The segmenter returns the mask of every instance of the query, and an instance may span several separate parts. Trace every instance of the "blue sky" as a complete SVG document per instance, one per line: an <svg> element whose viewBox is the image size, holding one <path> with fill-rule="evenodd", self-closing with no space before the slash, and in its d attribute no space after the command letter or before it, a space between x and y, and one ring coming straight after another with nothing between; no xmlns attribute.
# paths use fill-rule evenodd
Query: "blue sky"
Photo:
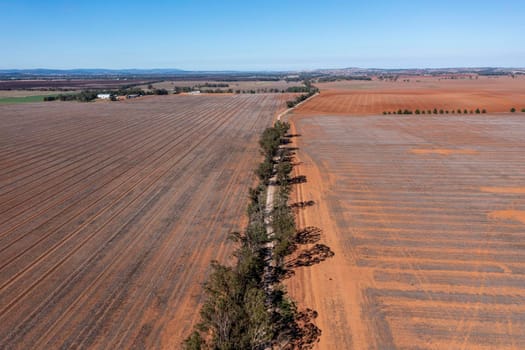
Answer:
<svg viewBox="0 0 525 350"><path fill-rule="evenodd" d="M132 1L58 1L0 0L0 68L178 68L192 70L264 70L351 67L380 67L385 68L483 66L525 67L525 0L475 1L451 0L431 1L422 0L358 1L288 1L284 0L246 1Z"/></svg>

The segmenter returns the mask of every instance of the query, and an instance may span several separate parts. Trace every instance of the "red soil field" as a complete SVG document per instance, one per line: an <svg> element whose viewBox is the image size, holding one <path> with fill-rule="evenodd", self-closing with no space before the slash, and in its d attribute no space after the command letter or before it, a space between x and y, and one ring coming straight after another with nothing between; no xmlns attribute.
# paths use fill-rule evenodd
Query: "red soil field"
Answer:
<svg viewBox="0 0 525 350"><path fill-rule="evenodd" d="M509 112L512 106L519 111L525 107L525 77L519 76L515 78L507 77L480 77L476 79L444 79L425 77L401 77L395 82L389 82L376 80L370 81L342 81L316 84L321 90L321 94L317 97L298 107L297 112L302 114L315 115L325 114L334 115L358 115L381 114L386 111L395 111L407 109L414 111L418 109L427 111L435 108L452 111L463 110L474 111L478 108L485 109L490 113Z"/></svg>
<svg viewBox="0 0 525 350"><path fill-rule="evenodd" d="M322 230L320 242L329 246L336 255L316 265L296 268L294 278L287 280L289 291L299 302L300 307L310 307L320 312L316 323L323 330L318 349L525 349L525 174L525 124L522 116L514 115L398 117L382 116L353 117L296 115L291 118L294 133L302 135L294 139L298 149L296 175L306 175L306 182L295 187L295 201L314 201L315 205L298 210L298 227L315 226Z"/></svg>
<svg viewBox="0 0 525 350"><path fill-rule="evenodd" d="M259 158L257 141L263 129L270 125L276 113L284 108L286 95L267 95L215 96L174 96L152 97L117 103L78 103L58 102L0 106L0 348L41 349L64 348L125 349L136 348L179 348L199 316L198 311L202 296L202 284L212 258L224 262L232 247L227 240L227 232L241 228L244 223L248 187L254 184L253 170Z"/></svg>

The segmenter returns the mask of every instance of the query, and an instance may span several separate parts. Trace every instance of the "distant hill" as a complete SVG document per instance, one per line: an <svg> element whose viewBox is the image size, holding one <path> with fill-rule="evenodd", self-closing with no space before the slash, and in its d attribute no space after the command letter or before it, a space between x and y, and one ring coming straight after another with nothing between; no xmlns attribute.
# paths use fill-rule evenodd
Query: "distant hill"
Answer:
<svg viewBox="0 0 525 350"><path fill-rule="evenodd" d="M364 68L350 67L352 68L318 69L302 71L190 71L172 68L138 69L133 68L127 69L94 69L90 68L68 69L48 69L44 68L32 69L0 69L0 80L36 80L85 79L122 79L149 80L168 79L181 80L192 79L201 80L212 79L226 81L249 80L278 80L283 79L298 81L326 76L350 76L369 77L381 75L426 75L437 76L451 74L471 74L488 76L525 74L525 68L510 68L490 67L468 68L428 68L398 69Z"/></svg>
<svg viewBox="0 0 525 350"><path fill-rule="evenodd" d="M178 69L99 69L49 69L40 68L36 69L0 69L0 75L39 76L112 76L135 75L167 75L174 74L178 75L186 73L186 71Z"/></svg>
<svg viewBox="0 0 525 350"><path fill-rule="evenodd" d="M334 75L384 75L382 74L390 75L432 75L455 74L468 74L491 75L525 74L525 68L519 68L487 67L480 67L464 68L460 67L456 68L404 68L394 69L372 68L366 68L348 67L350 68L330 69L320 69L315 71L323 74Z"/></svg>
<svg viewBox="0 0 525 350"><path fill-rule="evenodd" d="M39 68L35 69L0 69L0 80L34 80L39 79L49 80L60 79L151 79L198 79L219 79L223 80L234 79L256 79L278 79L288 73L284 72L258 71L190 71L173 68L137 69L132 68L128 69L86 69L82 68L76 69L54 69Z"/></svg>

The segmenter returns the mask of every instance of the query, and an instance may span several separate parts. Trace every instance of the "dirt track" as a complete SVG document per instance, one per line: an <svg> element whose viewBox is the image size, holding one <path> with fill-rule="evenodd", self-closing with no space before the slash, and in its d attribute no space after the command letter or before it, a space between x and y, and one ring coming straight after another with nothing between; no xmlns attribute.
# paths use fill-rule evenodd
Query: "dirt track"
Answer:
<svg viewBox="0 0 525 350"><path fill-rule="evenodd" d="M296 173L307 176L307 182L296 187L295 197L298 202L313 200L316 204L299 210L299 227L314 226L322 228L321 241L335 251L335 256L314 266L297 268L294 277L287 281L290 291L303 307L310 307L319 311L318 326L323 330L319 349L525 349L525 199L525 147L523 143L525 124L521 116L375 117L297 116L292 117L296 133L303 135L295 139L299 148Z"/></svg>
<svg viewBox="0 0 525 350"><path fill-rule="evenodd" d="M344 115L355 114L360 115L367 114L374 115L406 109L414 111L418 109L427 111L435 108L452 111L463 110L474 111L478 108L485 109L490 113L509 112L512 107L520 111L525 107L525 77L520 76L514 79L507 77L481 77L477 79L448 80L426 77L402 77L397 82L374 81L344 81L316 84L321 90L320 96L297 108L297 113L312 115Z"/></svg>
<svg viewBox="0 0 525 350"><path fill-rule="evenodd" d="M98 348L102 349L155 348L178 348L198 317L198 308L206 272L211 259L224 260L231 248L226 239L228 231L240 229L244 217L247 190L254 180L253 169L258 160L257 140L262 129L270 124L277 111L284 108L287 95L245 95L241 96L182 96L154 97L117 103L53 103L0 106L0 173L0 348L48 349L53 348Z"/></svg>

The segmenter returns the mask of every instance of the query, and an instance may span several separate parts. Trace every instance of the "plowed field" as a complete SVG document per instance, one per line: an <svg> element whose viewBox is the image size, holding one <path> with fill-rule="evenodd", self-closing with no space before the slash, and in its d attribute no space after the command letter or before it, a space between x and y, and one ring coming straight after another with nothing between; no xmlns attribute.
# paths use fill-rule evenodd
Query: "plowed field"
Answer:
<svg viewBox="0 0 525 350"><path fill-rule="evenodd" d="M297 113L315 115L381 114L386 111L392 112L407 109L414 111L418 109L427 111L432 109L454 111L467 109L469 113L478 109L485 109L490 113L508 112L514 107L519 111L525 107L525 77L520 76L515 78L505 77L489 78L481 76L477 79L447 80L425 77L411 77L401 78L395 82L377 81L344 81L316 84L321 90L321 94L316 98L309 101L298 108Z"/></svg>
<svg viewBox="0 0 525 350"><path fill-rule="evenodd" d="M291 294L300 300L300 305L319 311L318 326L323 329L319 349L525 349L525 165L525 120L518 116L489 116L414 117L382 117L293 116L295 132L302 135L295 139L298 147L296 173L307 177L307 182L296 186L296 201L316 201L314 205L299 210L299 226L318 226L322 231L320 240L334 251L335 256L314 266L298 268L288 283Z"/></svg>
<svg viewBox="0 0 525 350"><path fill-rule="evenodd" d="M227 232L240 229L243 223L248 188L254 181L253 169L259 159L257 140L263 128L267 127L289 95L271 95L154 97L115 103L45 103L0 106L0 349L96 348L100 349L159 348L178 348L196 320L206 271L212 258L223 261L232 248L227 241Z"/></svg>

